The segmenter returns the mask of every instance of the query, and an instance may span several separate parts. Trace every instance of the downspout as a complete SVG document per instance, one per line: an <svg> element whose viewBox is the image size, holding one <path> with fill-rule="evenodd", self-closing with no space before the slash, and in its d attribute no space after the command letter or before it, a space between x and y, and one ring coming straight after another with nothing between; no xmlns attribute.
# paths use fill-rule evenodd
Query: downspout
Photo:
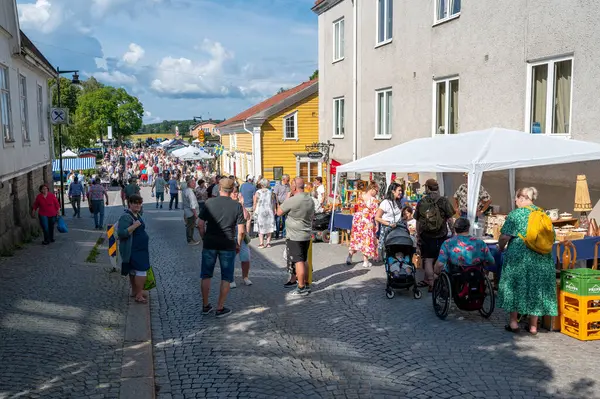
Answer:
<svg viewBox="0 0 600 399"><path fill-rule="evenodd" d="M358 109L357 88L358 84L358 45L357 41L358 19L358 0L353 0L353 73L353 129L352 133L353 145L353 161L357 160L358 144L357 139L358 139L357 135L358 129L357 130L358 117L357 113Z"/></svg>
<svg viewBox="0 0 600 399"><path fill-rule="evenodd" d="M252 163L252 175L254 176L256 171L254 170L256 169L255 166L255 140L253 132L247 129L246 124L246 120L244 120L243 123L243 129L250 134L251 134L252 142L252 158L253 156ZM244 176L244 180L245 178L247 176Z"/></svg>

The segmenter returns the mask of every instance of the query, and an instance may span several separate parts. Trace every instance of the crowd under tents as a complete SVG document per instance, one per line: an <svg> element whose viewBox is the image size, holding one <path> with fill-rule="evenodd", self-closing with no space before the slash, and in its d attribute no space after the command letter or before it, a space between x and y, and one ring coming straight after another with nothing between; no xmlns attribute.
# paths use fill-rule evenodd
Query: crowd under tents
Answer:
<svg viewBox="0 0 600 399"><path fill-rule="evenodd" d="M509 191L515 193L515 170L522 168L600 160L600 144L540 134L533 134L500 128L492 128L479 131L417 139L396 146L341 166L337 167L335 180L334 203L337 198L340 173L354 172L358 173L381 172L386 173L386 180L389 185L393 173L409 173L426 172L445 173L459 172L468 173L468 217L472 225L475 220L479 192L484 172L509 170ZM330 226L333 226L333 214Z"/></svg>

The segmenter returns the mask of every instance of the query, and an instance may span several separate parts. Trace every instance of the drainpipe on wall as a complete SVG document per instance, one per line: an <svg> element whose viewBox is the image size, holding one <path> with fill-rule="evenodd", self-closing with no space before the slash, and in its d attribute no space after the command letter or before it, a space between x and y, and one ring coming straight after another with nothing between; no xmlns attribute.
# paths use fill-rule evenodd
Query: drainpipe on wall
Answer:
<svg viewBox="0 0 600 399"><path fill-rule="evenodd" d="M243 124L243 128L247 133L251 134L252 142L252 174L256 179L256 164L255 166L256 158L256 153L255 155L256 147L254 133L246 128L246 122L244 119ZM245 180L245 175L244 178Z"/></svg>
<svg viewBox="0 0 600 399"><path fill-rule="evenodd" d="M358 84L358 45L357 41L358 19L358 0L353 0L353 70L353 129L352 133L353 145L353 161L357 159L358 146L357 127L358 117L357 113L358 109L357 88Z"/></svg>

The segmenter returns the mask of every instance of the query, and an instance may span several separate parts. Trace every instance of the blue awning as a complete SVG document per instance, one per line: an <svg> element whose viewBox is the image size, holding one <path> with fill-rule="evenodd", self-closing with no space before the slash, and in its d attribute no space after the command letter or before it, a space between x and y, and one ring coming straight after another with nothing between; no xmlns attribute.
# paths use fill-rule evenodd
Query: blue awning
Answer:
<svg viewBox="0 0 600 399"><path fill-rule="evenodd" d="M95 169L96 165L96 157L92 158L65 158L62 160L63 164L63 170L76 170ZM53 168L52 171L60 171L60 160L54 160L52 164Z"/></svg>

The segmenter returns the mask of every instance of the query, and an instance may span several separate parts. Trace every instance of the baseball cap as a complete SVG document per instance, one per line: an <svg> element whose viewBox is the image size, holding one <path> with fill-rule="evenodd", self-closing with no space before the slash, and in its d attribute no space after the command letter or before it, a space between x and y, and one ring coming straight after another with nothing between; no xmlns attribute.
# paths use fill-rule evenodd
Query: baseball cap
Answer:
<svg viewBox="0 0 600 399"><path fill-rule="evenodd" d="M223 178L219 181L219 185L221 189L226 190L233 190L234 184L233 180L232 180L228 178Z"/></svg>

